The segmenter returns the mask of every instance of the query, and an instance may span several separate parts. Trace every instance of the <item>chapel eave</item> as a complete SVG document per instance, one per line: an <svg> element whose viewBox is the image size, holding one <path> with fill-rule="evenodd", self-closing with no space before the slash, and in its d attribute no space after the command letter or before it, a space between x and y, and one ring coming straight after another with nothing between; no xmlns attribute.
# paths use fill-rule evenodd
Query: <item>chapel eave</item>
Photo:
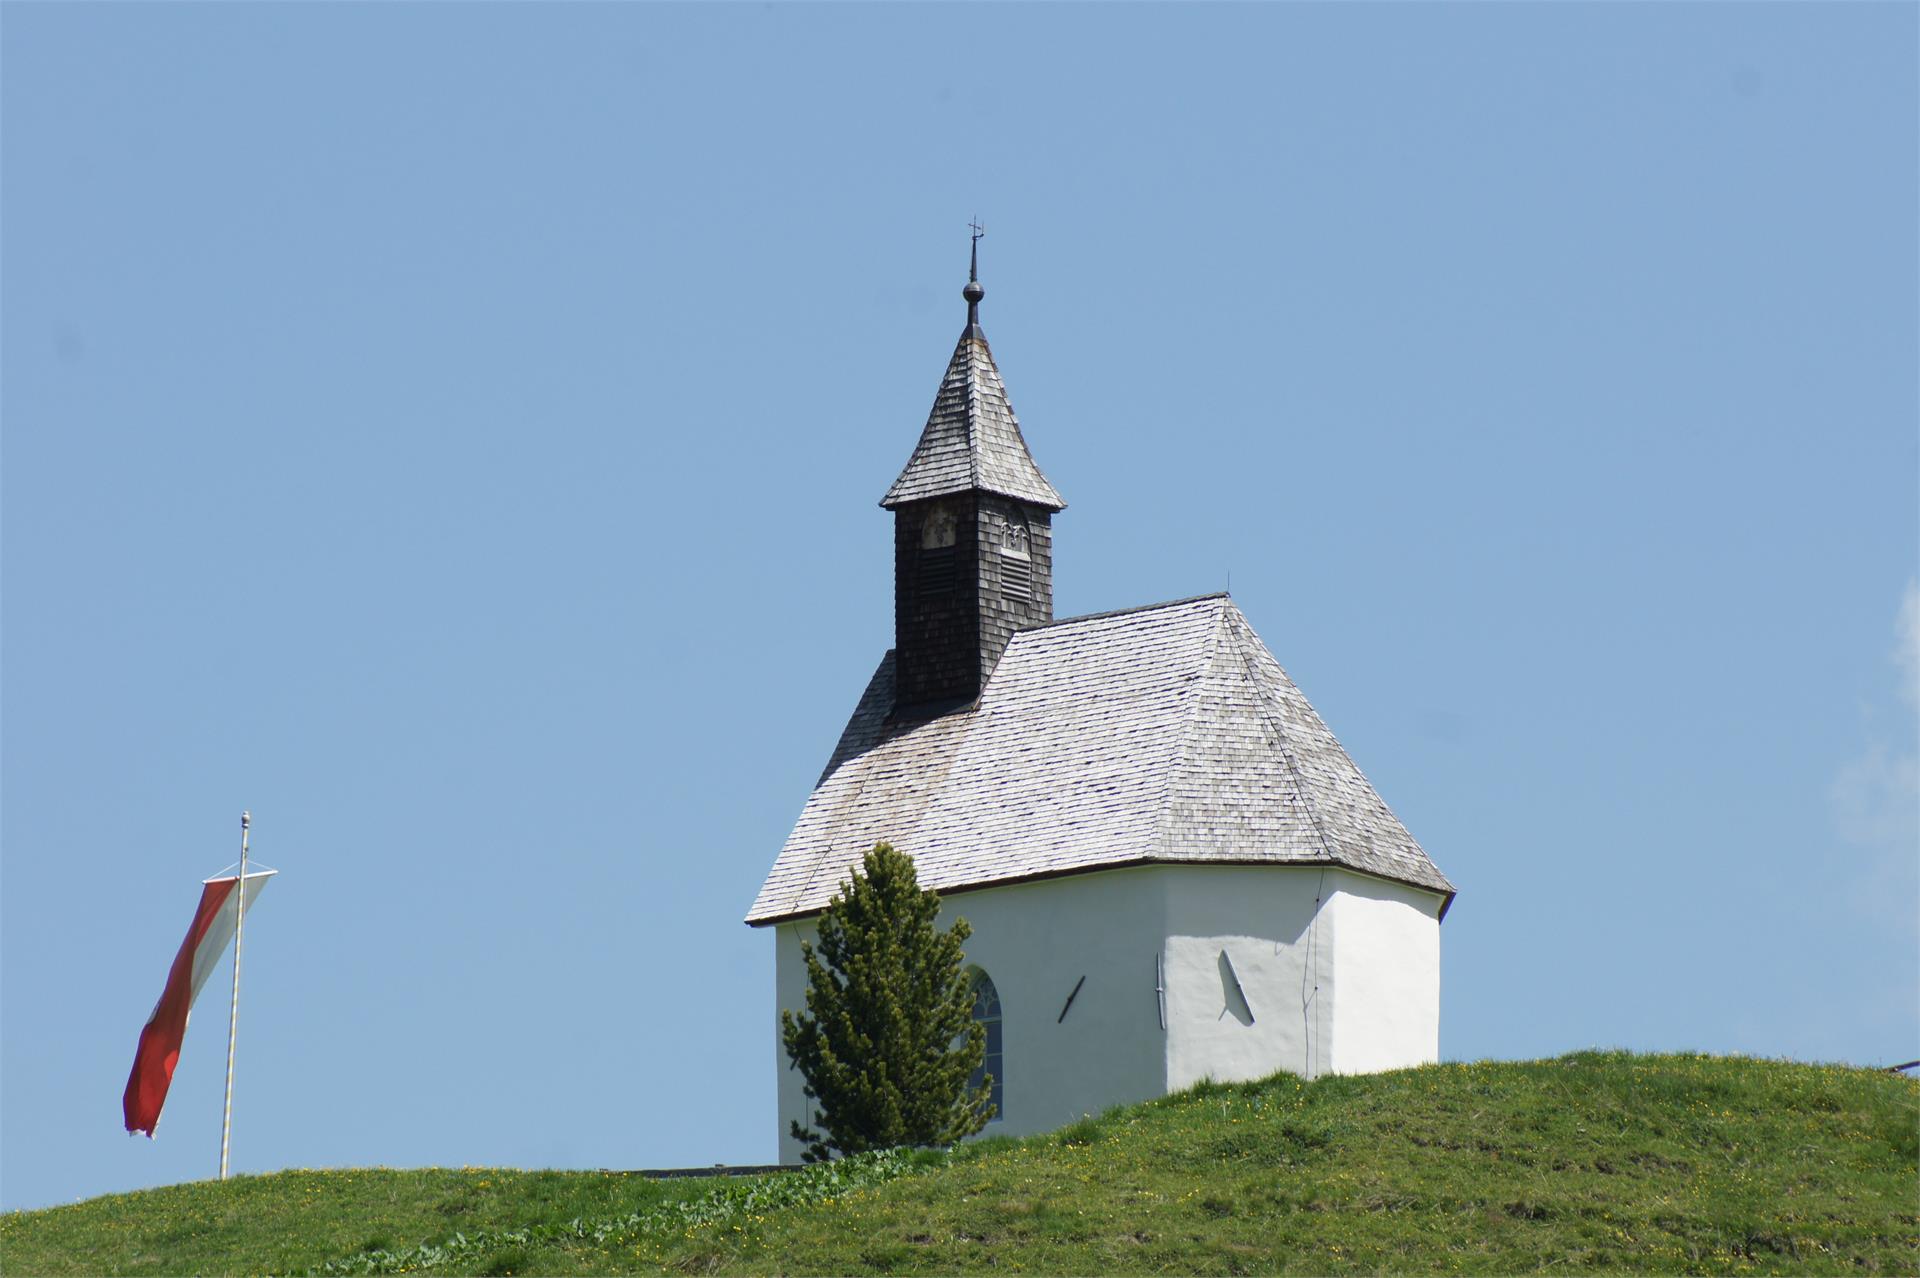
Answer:
<svg viewBox="0 0 1920 1278"><path fill-rule="evenodd" d="M1365 878L1409 888L1440 897L1436 920L1443 922L1458 892L1450 886L1443 891L1427 884L1415 883L1355 868L1335 859L1312 861L1291 861L1277 866L1271 861L1255 859L1212 859L1204 861L1148 856L1123 861L942 886L933 889L944 899L999 888L1123 870L1153 867L1207 868L1211 867L1314 870L1336 869ZM745 918L742 923L751 928L771 927L817 918L826 907L816 906L778 915Z"/></svg>

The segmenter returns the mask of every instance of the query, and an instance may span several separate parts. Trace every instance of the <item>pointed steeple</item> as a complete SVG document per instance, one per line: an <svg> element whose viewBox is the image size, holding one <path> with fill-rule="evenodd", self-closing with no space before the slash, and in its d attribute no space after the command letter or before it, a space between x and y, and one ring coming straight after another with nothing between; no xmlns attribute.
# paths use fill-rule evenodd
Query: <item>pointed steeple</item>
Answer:
<svg viewBox="0 0 1920 1278"><path fill-rule="evenodd" d="M979 323L978 308L985 292L977 280L977 225L973 268L964 292L969 319L947 368L922 435L904 470L880 504L894 513L895 532L896 707L952 706L976 697L1015 631L1052 620L1052 515L1066 505L1030 456Z"/></svg>
<svg viewBox="0 0 1920 1278"><path fill-rule="evenodd" d="M977 315L985 289L978 283L976 234L970 278L962 294L968 305L968 322L953 353L918 444L905 467L879 504L890 510L908 502L978 490L1003 495L1057 512L1067 505L1040 470L1028 450Z"/></svg>

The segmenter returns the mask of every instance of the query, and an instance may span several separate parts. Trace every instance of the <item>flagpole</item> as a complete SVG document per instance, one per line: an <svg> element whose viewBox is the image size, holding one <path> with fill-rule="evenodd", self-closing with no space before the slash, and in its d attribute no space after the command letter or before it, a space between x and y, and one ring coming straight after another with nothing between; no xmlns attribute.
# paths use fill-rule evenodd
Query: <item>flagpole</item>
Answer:
<svg viewBox="0 0 1920 1278"><path fill-rule="evenodd" d="M229 1149L233 1090L242 932L244 913L250 813L244 810L241 817L242 843L236 902L232 995L219 1177L223 1181L228 1178Z"/></svg>

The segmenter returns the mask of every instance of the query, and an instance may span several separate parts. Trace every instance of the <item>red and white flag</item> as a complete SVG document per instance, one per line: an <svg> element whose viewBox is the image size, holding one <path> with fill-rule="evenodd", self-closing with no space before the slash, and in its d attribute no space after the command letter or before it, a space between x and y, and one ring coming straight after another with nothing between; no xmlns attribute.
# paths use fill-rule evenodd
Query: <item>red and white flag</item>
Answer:
<svg viewBox="0 0 1920 1278"><path fill-rule="evenodd" d="M153 1134L177 1063L191 1006L235 935L241 894L235 891L239 878L230 874L203 881L203 894L188 932L173 962L163 992L140 1036L136 1055L123 1098L126 1131ZM272 870L246 872L245 909L250 912Z"/></svg>

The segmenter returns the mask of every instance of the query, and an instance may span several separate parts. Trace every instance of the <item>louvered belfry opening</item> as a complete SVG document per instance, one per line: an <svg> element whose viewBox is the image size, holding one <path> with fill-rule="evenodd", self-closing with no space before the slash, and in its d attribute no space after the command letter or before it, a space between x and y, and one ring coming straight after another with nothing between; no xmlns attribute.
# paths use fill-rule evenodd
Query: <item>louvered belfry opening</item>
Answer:
<svg viewBox="0 0 1920 1278"><path fill-rule="evenodd" d="M988 492L979 496L978 524L981 546L978 600L980 639L980 668L982 683L990 675L1015 630L1053 620L1050 511Z"/></svg>
<svg viewBox="0 0 1920 1278"><path fill-rule="evenodd" d="M896 710L976 699L1015 630L1052 620L1051 516L1066 505L1030 455L977 315L985 291L974 278L963 291L969 318L940 383L933 407L912 456L880 504L895 514Z"/></svg>

